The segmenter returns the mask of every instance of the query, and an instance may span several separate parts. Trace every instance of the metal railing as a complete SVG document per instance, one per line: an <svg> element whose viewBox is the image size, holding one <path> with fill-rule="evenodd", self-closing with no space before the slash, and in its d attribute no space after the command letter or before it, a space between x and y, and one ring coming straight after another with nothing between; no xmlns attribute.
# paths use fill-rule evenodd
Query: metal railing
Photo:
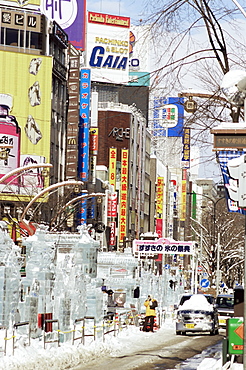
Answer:
<svg viewBox="0 0 246 370"><path fill-rule="evenodd" d="M26 322L15 323L13 327L13 337L12 335L13 341L13 356L14 354L15 345L16 341L16 337L15 333L16 333L18 328L21 327L29 325L28 326L28 343L30 347L30 333L31 335L30 325L29 321L24 321Z"/></svg>
<svg viewBox="0 0 246 370"><path fill-rule="evenodd" d="M4 344L3 349L2 351L0 348L0 352L1 352L5 353L3 354L6 355L7 343L7 338L8 340L7 335L7 327L3 326L0 326L0 330L5 330Z"/></svg>
<svg viewBox="0 0 246 370"><path fill-rule="evenodd" d="M56 337L56 338L51 338L51 333L52 335L53 333L53 327L54 326L50 325L51 331L47 333L48 332L43 331L44 346L44 350L46 348L46 344L49 343L57 343L59 348L60 344L60 335L59 322L60 321L51 319L47 319L45 320L44 321L44 326L47 327L49 323L50 324L54 324L53 323L57 324ZM47 336L48 337L52 339L49 340L46 340Z"/></svg>

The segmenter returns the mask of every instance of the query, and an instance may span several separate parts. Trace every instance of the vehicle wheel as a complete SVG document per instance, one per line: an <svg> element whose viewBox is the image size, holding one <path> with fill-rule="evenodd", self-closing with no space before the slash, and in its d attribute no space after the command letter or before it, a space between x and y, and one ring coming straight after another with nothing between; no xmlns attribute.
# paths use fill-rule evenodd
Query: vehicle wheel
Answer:
<svg viewBox="0 0 246 370"><path fill-rule="evenodd" d="M180 331L176 331L176 335L182 335L182 332Z"/></svg>
<svg viewBox="0 0 246 370"><path fill-rule="evenodd" d="M215 329L215 335L218 335L219 333L219 329L217 329L219 328Z"/></svg>

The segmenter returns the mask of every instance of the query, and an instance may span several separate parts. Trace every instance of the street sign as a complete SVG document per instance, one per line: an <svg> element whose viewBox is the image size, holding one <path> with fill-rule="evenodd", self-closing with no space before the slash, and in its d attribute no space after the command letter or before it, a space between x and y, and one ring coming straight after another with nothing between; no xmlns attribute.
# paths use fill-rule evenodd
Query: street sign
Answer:
<svg viewBox="0 0 246 370"><path fill-rule="evenodd" d="M208 279L202 279L200 283L200 284L202 288L206 288L209 287L210 283Z"/></svg>
<svg viewBox="0 0 246 370"><path fill-rule="evenodd" d="M202 272L203 269L202 266L198 266L197 269L198 272Z"/></svg>
<svg viewBox="0 0 246 370"><path fill-rule="evenodd" d="M243 354L243 343L244 327L243 318L241 317L239 318L232 318L228 319L228 348L229 354Z"/></svg>

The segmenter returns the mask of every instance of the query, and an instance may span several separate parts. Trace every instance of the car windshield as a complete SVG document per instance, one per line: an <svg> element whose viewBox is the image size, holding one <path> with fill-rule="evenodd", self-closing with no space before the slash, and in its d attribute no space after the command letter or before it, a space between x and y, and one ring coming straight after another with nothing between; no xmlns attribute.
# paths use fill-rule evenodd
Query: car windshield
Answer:
<svg viewBox="0 0 246 370"><path fill-rule="evenodd" d="M216 302L219 308L233 308L234 306L234 298L232 297L219 297L218 295Z"/></svg>

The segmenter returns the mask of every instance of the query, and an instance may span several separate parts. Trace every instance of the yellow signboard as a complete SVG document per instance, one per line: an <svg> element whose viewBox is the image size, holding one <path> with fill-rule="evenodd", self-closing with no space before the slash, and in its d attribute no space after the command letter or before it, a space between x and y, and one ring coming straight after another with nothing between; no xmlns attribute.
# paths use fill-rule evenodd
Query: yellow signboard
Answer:
<svg viewBox="0 0 246 370"><path fill-rule="evenodd" d="M110 185L114 186L114 191L116 188L116 165L117 149L115 148L109 148L109 181Z"/></svg>
<svg viewBox="0 0 246 370"><path fill-rule="evenodd" d="M162 219L163 209L163 196L164 182L164 178L162 177L158 177L157 180L157 189L156 193L157 197L156 202L156 218L161 219Z"/></svg>
<svg viewBox="0 0 246 370"><path fill-rule="evenodd" d="M16 168L31 164L50 163L50 144L51 110L52 72L52 57L34 55L12 52L0 51L0 63L1 67L0 82L0 108L1 112L0 123L0 154L5 151L7 158L2 159L0 155L0 178ZM41 189L48 185L38 168L22 175L17 182L13 178L13 184L15 184L15 190L10 192L7 196L1 195L1 199L8 199L17 200L31 193L23 190L29 188ZM18 195L10 194L13 192Z"/></svg>

